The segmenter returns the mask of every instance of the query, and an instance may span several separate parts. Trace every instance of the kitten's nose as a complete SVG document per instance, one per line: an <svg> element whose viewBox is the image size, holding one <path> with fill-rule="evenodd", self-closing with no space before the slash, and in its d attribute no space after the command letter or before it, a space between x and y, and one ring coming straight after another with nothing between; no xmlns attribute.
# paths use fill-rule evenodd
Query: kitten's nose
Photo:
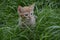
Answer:
<svg viewBox="0 0 60 40"><path fill-rule="evenodd" d="M29 19L31 19L31 17L26 18Z"/></svg>
<svg viewBox="0 0 60 40"><path fill-rule="evenodd" d="M31 18L29 15L29 20Z"/></svg>

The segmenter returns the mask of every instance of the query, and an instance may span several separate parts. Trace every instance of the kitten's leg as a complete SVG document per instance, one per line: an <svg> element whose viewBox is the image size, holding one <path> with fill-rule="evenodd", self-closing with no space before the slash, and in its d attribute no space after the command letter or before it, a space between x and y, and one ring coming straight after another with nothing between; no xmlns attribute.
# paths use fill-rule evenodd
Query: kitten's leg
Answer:
<svg viewBox="0 0 60 40"><path fill-rule="evenodd" d="M21 29L24 27L22 26L23 24L21 20L21 18L19 18L19 23L18 24Z"/></svg>

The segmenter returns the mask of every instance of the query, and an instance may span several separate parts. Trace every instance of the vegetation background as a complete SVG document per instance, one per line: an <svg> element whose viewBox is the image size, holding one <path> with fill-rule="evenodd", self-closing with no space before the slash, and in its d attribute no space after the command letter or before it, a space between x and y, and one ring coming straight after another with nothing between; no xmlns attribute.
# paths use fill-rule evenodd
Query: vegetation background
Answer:
<svg viewBox="0 0 60 40"><path fill-rule="evenodd" d="M60 40L60 0L0 0L0 40ZM32 4L35 3L36 3L35 7L34 14L38 17L36 21L36 29L35 27L34 31L27 27L28 28L23 31L19 28L18 23L18 19L19 17L17 12L17 8L19 5L23 6L27 6Z"/></svg>

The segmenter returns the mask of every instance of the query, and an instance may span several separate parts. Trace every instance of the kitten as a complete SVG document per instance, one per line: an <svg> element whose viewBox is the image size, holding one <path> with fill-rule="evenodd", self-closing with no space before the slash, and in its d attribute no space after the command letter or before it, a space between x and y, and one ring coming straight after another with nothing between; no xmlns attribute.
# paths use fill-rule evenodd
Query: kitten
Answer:
<svg viewBox="0 0 60 40"><path fill-rule="evenodd" d="M34 11L34 6L35 4L32 5L23 7L22 6L18 6L18 9L19 19L20 17L19 21L19 25L26 26L35 26L36 19L34 13L33 15Z"/></svg>

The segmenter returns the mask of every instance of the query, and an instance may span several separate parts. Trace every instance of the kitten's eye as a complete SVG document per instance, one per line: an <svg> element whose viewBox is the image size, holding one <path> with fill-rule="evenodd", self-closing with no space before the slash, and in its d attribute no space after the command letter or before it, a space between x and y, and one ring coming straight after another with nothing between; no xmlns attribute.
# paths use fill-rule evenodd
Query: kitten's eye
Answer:
<svg viewBox="0 0 60 40"><path fill-rule="evenodd" d="M28 14L25 14L25 16L28 16Z"/></svg>
<svg viewBox="0 0 60 40"><path fill-rule="evenodd" d="M32 16L32 13L31 14Z"/></svg>

